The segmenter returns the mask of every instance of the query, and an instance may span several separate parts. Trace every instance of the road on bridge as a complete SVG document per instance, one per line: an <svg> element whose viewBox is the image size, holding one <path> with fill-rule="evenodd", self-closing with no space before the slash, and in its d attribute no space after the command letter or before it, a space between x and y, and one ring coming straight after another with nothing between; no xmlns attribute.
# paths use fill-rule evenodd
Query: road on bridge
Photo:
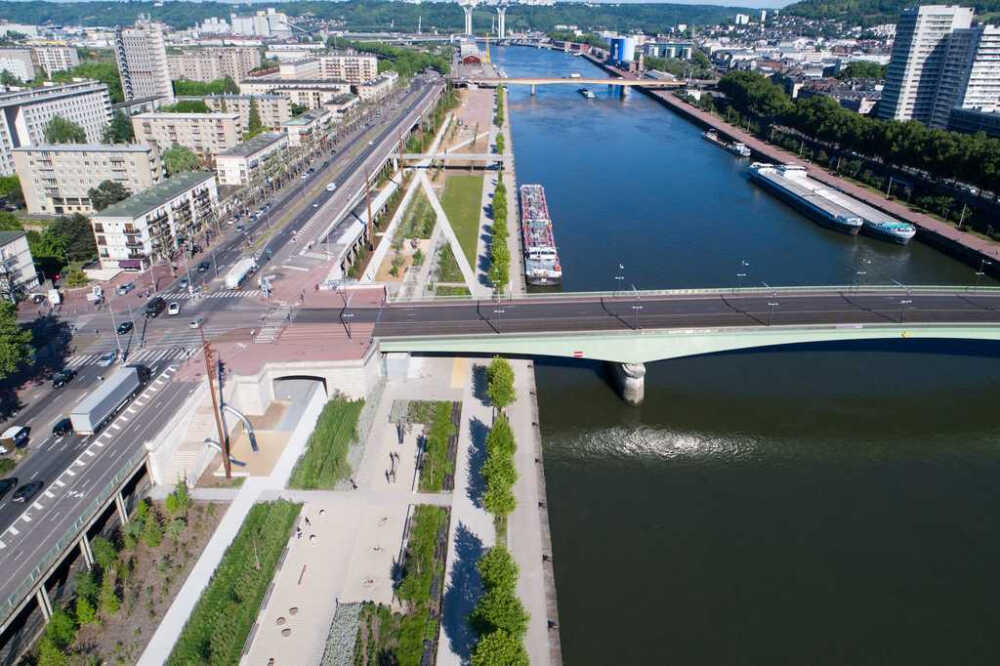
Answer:
<svg viewBox="0 0 1000 666"><path fill-rule="evenodd" d="M674 329L793 325L943 324L948 323L1000 324L1000 291L967 289L857 290L848 287L810 290L761 290L625 295L618 296L542 297L497 301L412 302L386 305L380 308L322 309L302 309L296 313L295 323L342 323L346 320L355 323L375 323L374 337L394 337L512 333L547 333L647 329Z"/></svg>

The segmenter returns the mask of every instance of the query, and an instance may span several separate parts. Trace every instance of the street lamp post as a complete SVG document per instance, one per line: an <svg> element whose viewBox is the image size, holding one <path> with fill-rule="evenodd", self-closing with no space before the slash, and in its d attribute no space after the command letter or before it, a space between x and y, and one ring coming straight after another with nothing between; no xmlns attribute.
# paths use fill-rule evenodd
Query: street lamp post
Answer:
<svg viewBox="0 0 1000 666"><path fill-rule="evenodd" d="M977 288L980 288L982 286L982 282L985 275L985 267L990 265L993 263L985 259L981 259L980 268L976 273L977 279Z"/></svg>
<svg viewBox="0 0 1000 666"><path fill-rule="evenodd" d="M768 304L769 308L768 325L769 327L771 324L775 308L779 306L779 302L775 301L769 301Z"/></svg>
<svg viewBox="0 0 1000 666"><path fill-rule="evenodd" d="M913 303L912 299L901 299L899 302L901 307L900 312L900 323L904 323L904 316L906 307Z"/></svg>
<svg viewBox="0 0 1000 666"><path fill-rule="evenodd" d="M623 282L625 278L624 273L624 266L620 262L618 269L618 273L614 277L615 281L615 290L614 295L616 296L623 291Z"/></svg>

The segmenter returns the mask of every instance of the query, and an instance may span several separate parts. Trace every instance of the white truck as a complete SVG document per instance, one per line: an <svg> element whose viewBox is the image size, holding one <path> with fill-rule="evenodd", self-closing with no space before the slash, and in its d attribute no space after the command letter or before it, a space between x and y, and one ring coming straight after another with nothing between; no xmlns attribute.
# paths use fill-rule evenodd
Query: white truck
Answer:
<svg viewBox="0 0 1000 666"><path fill-rule="evenodd" d="M47 295L50 305L54 306L60 304L62 299L61 293L56 289L49 289Z"/></svg>
<svg viewBox="0 0 1000 666"><path fill-rule="evenodd" d="M98 431L105 424L140 391L148 371L144 367L129 366L118 369L80 402L71 412L70 419L74 431L81 435L91 435Z"/></svg>
<svg viewBox="0 0 1000 666"><path fill-rule="evenodd" d="M225 277L225 283L227 288L232 289L238 288L243 281L255 266L255 260L249 257L246 257L239 260L230 268Z"/></svg>

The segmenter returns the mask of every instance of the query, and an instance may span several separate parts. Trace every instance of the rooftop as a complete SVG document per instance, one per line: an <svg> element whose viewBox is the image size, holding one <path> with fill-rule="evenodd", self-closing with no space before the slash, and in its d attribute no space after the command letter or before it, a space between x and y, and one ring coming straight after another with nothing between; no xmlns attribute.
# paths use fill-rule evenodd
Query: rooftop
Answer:
<svg viewBox="0 0 1000 666"><path fill-rule="evenodd" d="M93 215L93 219L116 217L126 217L135 218L158 207L189 190L203 183L214 179L214 173L203 171L193 171L180 173L107 208Z"/></svg>
<svg viewBox="0 0 1000 666"><path fill-rule="evenodd" d="M6 245L26 235L26 231L0 231L0 246Z"/></svg>
<svg viewBox="0 0 1000 666"><path fill-rule="evenodd" d="M260 151L285 138L284 134L276 132L271 132L258 135L225 151L218 153L215 158L224 157L246 157Z"/></svg>
<svg viewBox="0 0 1000 666"><path fill-rule="evenodd" d="M133 118L143 119L144 118L168 119L239 119L240 114L236 112L187 113L157 112L146 112L133 116Z"/></svg>
<svg viewBox="0 0 1000 666"><path fill-rule="evenodd" d="M151 150L151 146L147 144L41 144L15 148L13 152L113 152L117 153L124 152L128 152L143 153Z"/></svg>
<svg viewBox="0 0 1000 666"><path fill-rule="evenodd" d="M329 111L323 110L312 110L290 119L281 123L284 126L304 126L320 120L329 115Z"/></svg>
<svg viewBox="0 0 1000 666"><path fill-rule="evenodd" d="M242 80L239 84L269 84L277 87L286 86L318 85L345 86L349 85L346 81L334 79L284 79L268 76Z"/></svg>

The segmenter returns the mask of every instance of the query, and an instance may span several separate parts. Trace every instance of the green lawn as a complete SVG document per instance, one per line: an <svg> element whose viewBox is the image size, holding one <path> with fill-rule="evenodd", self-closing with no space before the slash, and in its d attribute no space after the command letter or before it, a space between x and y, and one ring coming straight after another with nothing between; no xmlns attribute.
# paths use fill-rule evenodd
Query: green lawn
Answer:
<svg viewBox="0 0 1000 666"><path fill-rule="evenodd" d="M350 468L346 459L348 450L352 441L357 438L357 423L365 400L349 401L339 397L328 402L321 413L315 429L310 437L306 450L293 471L288 487L303 489L333 489L338 481L349 476Z"/></svg>
<svg viewBox="0 0 1000 666"><path fill-rule="evenodd" d="M442 247L438 271L438 281L443 282L464 282L464 277L462 274L450 245L447 244Z"/></svg>
<svg viewBox="0 0 1000 666"><path fill-rule="evenodd" d="M475 269L476 263L476 253L482 200L483 176L453 175L448 178L441 201L444 210L451 224L470 265Z"/></svg>

